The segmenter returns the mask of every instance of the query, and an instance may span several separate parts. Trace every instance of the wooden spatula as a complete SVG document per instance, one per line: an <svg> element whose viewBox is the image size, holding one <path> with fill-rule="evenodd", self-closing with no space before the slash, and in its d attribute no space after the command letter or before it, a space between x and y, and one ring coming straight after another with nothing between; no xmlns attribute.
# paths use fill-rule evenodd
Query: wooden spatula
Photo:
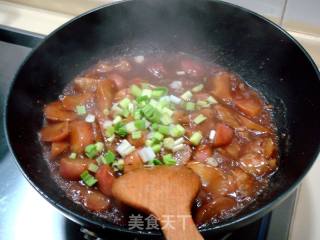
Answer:
<svg viewBox="0 0 320 240"><path fill-rule="evenodd" d="M160 166L149 169L145 168L130 172L116 179L113 185L112 190L113 196L123 202L133 207L154 215L158 219L164 234L167 240L198 240L203 239L196 227L191 216L191 209L192 203L198 192L201 185L199 177L193 171L186 167L174 166L170 167L164 166Z"/></svg>

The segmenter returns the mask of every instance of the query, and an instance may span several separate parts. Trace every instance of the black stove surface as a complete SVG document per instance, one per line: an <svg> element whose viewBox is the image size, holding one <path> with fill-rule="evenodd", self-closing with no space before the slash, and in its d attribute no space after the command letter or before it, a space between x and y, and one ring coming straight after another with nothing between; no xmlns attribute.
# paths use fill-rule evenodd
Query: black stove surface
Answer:
<svg viewBox="0 0 320 240"><path fill-rule="evenodd" d="M35 189L28 183L19 170L12 155L9 151L4 135L3 124L3 118L1 118L0 139L0 239L18 240L25 239L41 240L45 238L47 240L98 239L91 232L66 218L37 193ZM4 104L4 100L8 92L10 84L16 71L33 47L37 45L42 40L43 36L31 33L4 28L0 28L0 115L3 116ZM283 240L288 239L289 231L296 193L272 212L263 218L247 226L226 234L220 239L229 240L243 239L250 240ZM103 239L120 239L116 236L103 236Z"/></svg>

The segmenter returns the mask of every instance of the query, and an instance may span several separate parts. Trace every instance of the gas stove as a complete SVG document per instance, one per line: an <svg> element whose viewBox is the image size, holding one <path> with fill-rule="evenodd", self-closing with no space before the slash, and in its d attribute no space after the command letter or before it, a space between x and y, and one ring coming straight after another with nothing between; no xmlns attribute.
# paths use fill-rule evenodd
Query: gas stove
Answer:
<svg viewBox="0 0 320 240"><path fill-rule="evenodd" d="M31 239L61 240L102 239L108 240L113 239L118 239L117 236L98 236L93 232L67 219L44 199L40 195L27 181L23 176L15 162L14 158L9 151L4 135L3 124L3 118L0 118L0 143L0 239L12 240ZM15 73L31 50L41 42L44 36L32 33L0 26L0 115L3 115L4 107L4 101ZM291 197L266 216L251 224L232 232L224 233L221 239L226 240L244 239L249 240L283 240L288 239L290 226L296 197L296 192Z"/></svg>

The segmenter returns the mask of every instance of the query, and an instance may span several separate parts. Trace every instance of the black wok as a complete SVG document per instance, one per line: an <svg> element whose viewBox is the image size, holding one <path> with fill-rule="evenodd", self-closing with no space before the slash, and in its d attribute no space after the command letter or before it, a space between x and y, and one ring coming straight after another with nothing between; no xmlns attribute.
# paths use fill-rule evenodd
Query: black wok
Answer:
<svg viewBox="0 0 320 240"><path fill-rule="evenodd" d="M278 131L281 157L279 170L273 178L269 190L257 201L238 215L219 224L209 226L201 230L204 236L212 236L218 232L240 227L259 218L281 203L299 184L314 162L319 151L320 135L320 87L319 72L310 57L300 45L282 29L264 18L244 9L220 1L138 0L125 2L99 8L83 15L69 22L47 37L28 57L17 74L8 97L6 109L6 132L10 147L24 175L43 197L51 203L67 217L96 231L121 234L138 235L142 237L155 239L161 232L140 232L111 224L88 212L65 197L63 192L50 176L49 168L43 158L37 133L41 127L43 120L42 109L45 104L56 99L68 82L80 72L101 58L132 53L139 54L160 50L190 53L220 64L237 73L252 86L264 94L267 101L275 106L274 117Z"/></svg>

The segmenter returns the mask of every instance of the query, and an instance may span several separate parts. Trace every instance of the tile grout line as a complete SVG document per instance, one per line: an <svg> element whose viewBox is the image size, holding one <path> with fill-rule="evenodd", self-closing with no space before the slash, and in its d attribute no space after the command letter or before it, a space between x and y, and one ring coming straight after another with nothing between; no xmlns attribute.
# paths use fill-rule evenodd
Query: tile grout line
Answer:
<svg viewBox="0 0 320 240"><path fill-rule="evenodd" d="M284 16L287 8L288 2L290 0L285 0L282 12L280 20L280 26L284 27L283 26Z"/></svg>

